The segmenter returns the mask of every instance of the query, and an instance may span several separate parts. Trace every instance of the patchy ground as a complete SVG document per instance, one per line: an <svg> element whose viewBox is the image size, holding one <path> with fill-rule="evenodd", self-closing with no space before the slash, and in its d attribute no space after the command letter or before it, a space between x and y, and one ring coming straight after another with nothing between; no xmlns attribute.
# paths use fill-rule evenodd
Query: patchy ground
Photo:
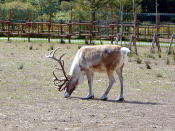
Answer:
<svg viewBox="0 0 175 131"><path fill-rule="evenodd" d="M62 53L66 52L68 54L64 57L66 64L66 69L68 70L75 54L78 49L78 45L65 45L42 43L21 43L13 42L9 43L5 42L0 42L0 130L33 130L80 130L114 130L118 129L135 130L147 130L162 129L175 130L175 65L173 65L173 58L170 58L170 65L167 65L167 57L164 53L162 58L158 58L157 55L149 57L148 52L148 48L139 48L139 50L142 55L142 64L137 64L135 57L130 57L128 62L124 69L125 89L125 103L120 103L113 101L119 97L119 80L114 86L110 92L108 101L101 101L97 99L105 92L108 82L107 76L104 74L96 74L95 77L94 86L95 100L82 100L81 98L87 95L88 91L87 82L86 80L72 95L71 99L64 99L62 91L60 94L54 87L52 81L52 73L51 73L55 63L51 60L46 59L45 56L50 48L61 46L62 50L57 52L58 57ZM146 69L145 65L145 61L150 61L152 69Z"/></svg>

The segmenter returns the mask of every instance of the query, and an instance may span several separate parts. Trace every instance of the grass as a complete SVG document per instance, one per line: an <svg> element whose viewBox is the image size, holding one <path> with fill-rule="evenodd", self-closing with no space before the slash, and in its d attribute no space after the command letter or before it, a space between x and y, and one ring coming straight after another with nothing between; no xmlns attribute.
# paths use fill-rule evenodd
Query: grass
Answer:
<svg viewBox="0 0 175 131"><path fill-rule="evenodd" d="M30 42L28 43L44 43L48 42L48 38L31 38ZM13 39L13 40L8 41L11 42L19 42L21 43L28 42L28 38L24 38L23 36L23 38L19 37L9 37ZM70 43L72 44L85 44L85 40L83 39L72 39L76 41L75 43L73 42ZM61 40L60 39L52 38L51 37L51 42L49 43L56 43L54 44L58 43L61 43ZM7 40L7 37L1 37L0 38L1 38L0 41L1 42L5 42L3 41ZM149 45L142 45L138 44L138 46L149 47ZM152 43L151 42L139 41L137 42L146 43L144 44L148 43ZM102 40L102 43L109 41L110 43L110 40ZM161 42L161 44L169 44L169 42ZM123 43L124 46L125 44L125 42L130 42L128 41L122 41ZM96 43L97 46L98 44L101 45L100 43ZM67 40L68 42L68 39L64 39L64 41ZM67 41L66 44L69 44ZM18 40L16 39L19 38ZM99 41L101 40L96 40ZM114 43L115 45L115 40ZM120 45L120 42L119 43Z"/></svg>

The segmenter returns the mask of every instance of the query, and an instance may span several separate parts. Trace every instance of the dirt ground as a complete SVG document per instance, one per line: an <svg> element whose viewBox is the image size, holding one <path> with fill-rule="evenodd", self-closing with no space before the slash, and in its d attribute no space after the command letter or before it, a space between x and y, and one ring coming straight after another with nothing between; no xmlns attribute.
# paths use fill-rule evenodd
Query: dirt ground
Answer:
<svg viewBox="0 0 175 131"><path fill-rule="evenodd" d="M146 57L149 51L146 47L139 48L139 53L141 54L142 62L141 64L137 64L135 57L129 57L127 63L124 68L124 86L125 102L122 103L114 101L119 97L119 82L117 76L116 77L117 81L113 87L109 94L109 100L105 101L98 100L99 99L107 87L108 81L106 74L96 73L93 88L95 96L95 100L82 100L81 98L86 96L88 92L87 80L85 80L83 84L78 87L69 99L63 98L63 92L59 93L54 87L52 80L52 71L56 62L45 58L45 55L52 46L55 48L59 46L63 48L55 54L58 56L63 53L67 53L65 57L66 69L68 70L75 54L78 49L79 45L65 45L42 43L7 42L0 41L0 130L11 131L20 131L27 130L31 131L66 130L76 130L80 131L85 130L105 131L122 130L136 130L140 131L163 130L175 130L175 65L173 65L173 58L170 56L166 56L164 52L162 58L158 58L157 54L153 58ZM146 69L145 61L150 61L152 69ZM170 64L166 65L168 57L170 60Z"/></svg>

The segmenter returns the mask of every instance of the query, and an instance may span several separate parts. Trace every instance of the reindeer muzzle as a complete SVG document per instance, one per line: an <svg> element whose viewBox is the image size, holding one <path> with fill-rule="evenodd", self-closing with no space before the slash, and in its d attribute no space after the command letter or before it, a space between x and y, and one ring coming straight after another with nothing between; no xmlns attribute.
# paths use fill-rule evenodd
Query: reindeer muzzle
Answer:
<svg viewBox="0 0 175 131"><path fill-rule="evenodd" d="M66 98L70 97L70 94L66 91L65 90L64 97Z"/></svg>

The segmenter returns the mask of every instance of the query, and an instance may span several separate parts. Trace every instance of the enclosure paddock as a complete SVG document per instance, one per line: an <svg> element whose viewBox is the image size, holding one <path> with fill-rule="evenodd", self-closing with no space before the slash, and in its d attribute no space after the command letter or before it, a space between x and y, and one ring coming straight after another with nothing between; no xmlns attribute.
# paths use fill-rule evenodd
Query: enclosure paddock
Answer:
<svg viewBox="0 0 175 131"><path fill-rule="evenodd" d="M138 57L130 56L128 58L128 63L125 65L123 74L125 83L124 85L125 97L125 103L116 102L117 96L120 90L119 85L119 81L117 78L115 84L110 92L108 101L102 101L98 99L104 92L108 83L107 77L105 73L100 74L96 73L94 77L93 87L95 98L94 100L82 100L81 98L87 95L88 87L87 81L77 88L70 99L64 99L62 92L58 93L53 84L52 73L55 63L45 58L45 56L49 51L52 44L54 48L60 47L62 49L54 55L59 56L63 53L67 53L64 57L66 71L69 71L71 64L78 49L82 45L72 44L64 44L41 42L33 43L13 41L9 42L4 41L0 41L0 119L0 130L31 130L35 129L40 130L87 130L116 130L119 128L128 130L129 129L138 130L136 129L151 130L156 128L159 129L175 129L175 101L175 87L175 67L173 64L173 57L169 55L170 62L168 66L166 63L167 57L165 53L167 49L162 47L163 56L160 59L157 54L150 54L149 51L150 47L138 47L138 52L142 57L142 62L137 65L136 58ZM145 61L150 61L150 65L152 69L147 69L145 65ZM61 77L61 73L57 75ZM32 48L29 47L30 44Z"/></svg>

